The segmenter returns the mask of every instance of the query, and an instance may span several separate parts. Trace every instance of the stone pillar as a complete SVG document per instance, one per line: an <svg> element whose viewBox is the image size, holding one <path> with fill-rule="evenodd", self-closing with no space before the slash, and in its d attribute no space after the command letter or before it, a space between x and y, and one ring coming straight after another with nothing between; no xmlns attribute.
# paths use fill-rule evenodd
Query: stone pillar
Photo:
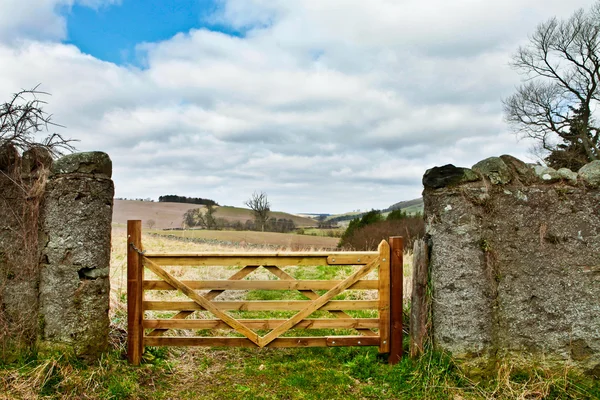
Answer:
<svg viewBox="0 0 600 400"><path fill-rule="evenodd" d="M452 352L455 357L463 360L471 373L487 372L499 360L530 358L548 363L567 364L600 378L600 243L600 161L592 161L577 172L528 165L513 157L504 155L483 160L469 169L449 165L429 169L423 177L426 230L431 247L430 270L432 292L433 340L437 347Z"/></svg>
<svg viewBox="0 0 600 400"><path fill-rule="evenodd" d="M40 237L41 243L42 268L40 282L40 294L41 348L65 348L84 358L92 359L107 349L109 324L109 275L111 240L111 229L114 186L111 178L112 164L108 155L101 152L88 152L68 155L56 161L53 165L47 185Z"/></svg>

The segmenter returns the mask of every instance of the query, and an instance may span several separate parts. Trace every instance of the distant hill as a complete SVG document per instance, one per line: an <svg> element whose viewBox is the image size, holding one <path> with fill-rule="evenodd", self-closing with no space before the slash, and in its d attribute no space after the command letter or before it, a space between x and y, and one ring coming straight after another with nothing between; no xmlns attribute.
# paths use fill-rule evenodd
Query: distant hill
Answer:
<svg viewBox="0 0 600 400"><path fill-rule="evenodd" d="M382 214L386 215L390 212L399 209L404 211L409 214L423 213L424 204L422 198L412 199L413 200L402 201L394 204L385 209L381 210ZM361 218L366 212L350 212L342 214L329 215L325 221L335 222L342 225L356 218Z"/></svg>
<svg viewBox="0 0 600 400"><path fill-rule="evenodd" d="M139 219L144 223L150 219L155 220L155 228L159 229L180 228L183 221L183 214L188 210L194 208L203 208L203 206L182 203L160 202L125 200L114 200L113 217L113 223L126 224L128 219ZM230 222L239 221L243 223L247 220L254 220L250 209L224 206L222 207L216 207L217 210L215 214L215 218L223 218ZM278 219L291 219L299 227L312 227L317 225L317 221L313 219L294 215L283 212L274 211L270 213L270 216Z"/></svg>
<svg viewBox="0 0 600 400"><path fill-rule="evenodd" d="M402 201L394 204L390 206L386 209L381 211L386 212L390 212L398 209L403 210L410 214L413 214L419 212L423 212L424 203L422 197L406 201Z"/></svg>

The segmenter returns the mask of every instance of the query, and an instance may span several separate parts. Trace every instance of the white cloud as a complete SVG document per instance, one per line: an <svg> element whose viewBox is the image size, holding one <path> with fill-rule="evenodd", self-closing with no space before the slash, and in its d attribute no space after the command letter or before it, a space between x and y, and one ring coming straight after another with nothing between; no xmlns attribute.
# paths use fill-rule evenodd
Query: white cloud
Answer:
<svg viewBox="0 0 600 400"><path fill-rule="evenodd" d="M120 4L122 0L4 0L0 0L0 42L18 43L23 39L33 39L45 41L60 40L66 37L66 21L64 16L61 12L67 11L76 3L96 9L106 6Z"/></svg>
<svg viewBox="0 0 600 400"><path fill-rule="evenodd" d="M73 5L73 0L35 0L35 7L19 7L15 0L0 0L0 95L40 83L53 94L48 107L57 122L67 126L65 135L81 139L80 150L106 150L113 159L117 196L144 197L173 193L213 198L223 204L240 205L254 190L266 190L274 207L291 211L338 212L384 206L420 195L420 179L426 168L447 163L469 166L484 157L506 153L527 157L527 143L517 142L502 120L500 99L511 93L519 78L508 66L509 56L538 23L553 15L567 16L578 6L589 6L588 1L529 0L491 3L486 1L413 1L305 0L299 1L227 0L210 20L243 31L243 37L234 37L204 29L183 32L161 43L140 43L137 49L144 61L144 68L111 64L82 53L76 47L60 43L65 33L64 9ZM113 1L87 0L79 3L93 8L117 2Z"/></svg>

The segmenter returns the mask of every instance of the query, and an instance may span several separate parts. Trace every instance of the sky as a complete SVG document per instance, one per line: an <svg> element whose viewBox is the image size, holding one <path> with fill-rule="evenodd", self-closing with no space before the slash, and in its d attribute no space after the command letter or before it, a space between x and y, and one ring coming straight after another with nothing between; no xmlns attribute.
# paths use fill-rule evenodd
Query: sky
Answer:
<svg viewBox="0 0 600 400"><path fill-rule="evenodd" d="M50 93L46 109L61 126L54 131L75 140L78 151L105 151L112 157L116 197L157 199L161 195L172 194L213 199L222 205L241 206L255 191L267 193L272 209L298 213L335 213L386 207L399 201L421 196L421 180L426 169L450 163L467 167L486 157L512 154L528 162L535 161L530 142L518 138L502 118L502 99L512 94L522 78L509 65L511 56L540 23L552 17L567 18L579 7L587 8L594 2L575 0L508 0L497 2L482 0L162 0L0 0L0 102L7 101L14 92L41 84L40 89Z"/></svg>

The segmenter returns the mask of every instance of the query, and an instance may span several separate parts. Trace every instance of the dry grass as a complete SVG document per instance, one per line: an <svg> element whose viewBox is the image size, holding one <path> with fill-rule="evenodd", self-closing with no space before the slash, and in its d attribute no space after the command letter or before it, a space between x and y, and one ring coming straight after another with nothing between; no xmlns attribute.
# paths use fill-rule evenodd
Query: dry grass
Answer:
<svg viewBox="0 0 600 400"><path fill-rule="evenodd" d="M212 241L228 242L243 249L250 245L254 245L270 247L276 246L284 248L288 250L302 250L333 249L337 247L339 240L331 237L302 235L287 233L248 231L218 230L195 230L160 231L156 230L150 231L154 234L177 237L184 239L196 239Z"/></svg>

